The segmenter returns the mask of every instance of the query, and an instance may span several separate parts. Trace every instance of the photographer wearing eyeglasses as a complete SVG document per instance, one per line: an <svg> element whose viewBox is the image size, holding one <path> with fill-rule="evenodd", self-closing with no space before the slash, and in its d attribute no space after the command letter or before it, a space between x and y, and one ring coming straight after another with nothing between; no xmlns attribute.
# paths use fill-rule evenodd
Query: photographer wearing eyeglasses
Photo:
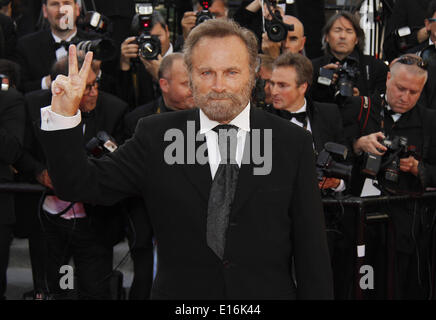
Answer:
<svg viewBox="0 0 436 320"><path fill-rule="evenodd" d="M358 158L356 167L360 168L362 173L357 173L356 190L360 194L365 176L370 176L378 181L378 186L383 195L400 194L421 194L429 187L436 187L436 115L434 111L416 104L427 80L427 72L425 62L418 55L408 54L395 59L391 64L386 83L386 95L380 96L351 98L342 109L342 115L350 137L354 138L353 149ZM426 221L426 207L420 202L412 200L401 204L390 204L387 209L394 229L395 261L395 298L402 299L414 298L427 299L429 291L427 278L430 274L425 259L429 249L429 229L432 225L431 221ZM380 250L380 243L371 249ZM378 168L374 169L378 160Z"/></svg>

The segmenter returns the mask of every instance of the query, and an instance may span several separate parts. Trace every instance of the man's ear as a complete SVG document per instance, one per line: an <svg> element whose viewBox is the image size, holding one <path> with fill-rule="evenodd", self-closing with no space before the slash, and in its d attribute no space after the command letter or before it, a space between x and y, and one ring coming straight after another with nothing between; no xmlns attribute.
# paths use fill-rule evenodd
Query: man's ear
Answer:
<svg viewBox="0 0 436 320"><path fill-rule="evenodd" d="M429 31L430 31L430 24L427 18L424 20L426 30Z"/></svg>
<svg viewBox="0 0 436 320"><path fill-rule="evenodd" d="M167 93L169 92L169 83L167 79L161 78L159 80L159 85L162 91L162 92Z"/></svg>
<svg viewBox="0 0 436 320"><path fill-rule="evenodd" d="M78 17L80 16L80 12L81 8L79 4L77 3L75 3L75 16Z"/></svg>
<svg viewBox="0 0 436 320"><path fill-rule="evenodd" d="M47 8L46 4L43 4L42 7L43 15L46 20L48 16L47 12Z"/></svg>

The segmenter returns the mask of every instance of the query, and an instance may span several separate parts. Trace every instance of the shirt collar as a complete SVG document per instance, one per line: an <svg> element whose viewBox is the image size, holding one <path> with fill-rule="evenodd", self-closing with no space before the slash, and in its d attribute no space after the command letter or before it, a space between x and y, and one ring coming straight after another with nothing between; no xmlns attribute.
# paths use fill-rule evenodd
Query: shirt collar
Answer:
<svg viewBox="0 0 436 320"><path fill-rule="evenodd" d="M173 53L174 49L173 51L173 47L171 43L170 44L170 45L167 51L164 55L163 58L172 53Z"/></svg>
<svg viewBox="0 0 436 320"><path fill-rule="evenodd" d="M60 43L63 39L62 39L56 35L53 32L51 33L56 43ZM77 27L75 31L70 37L64 40L68 42L72 40L77 34Z"/></svg>
<svg viewBox="0 0 436 320"><path fill-rule="evenodd" d="M234 125L240 129L249 132L250 130L250 101L245 108L232 120L228 123ZM209 119L204 112L200 108L200 134L204 134L211 130L221 123Z"/></svg>

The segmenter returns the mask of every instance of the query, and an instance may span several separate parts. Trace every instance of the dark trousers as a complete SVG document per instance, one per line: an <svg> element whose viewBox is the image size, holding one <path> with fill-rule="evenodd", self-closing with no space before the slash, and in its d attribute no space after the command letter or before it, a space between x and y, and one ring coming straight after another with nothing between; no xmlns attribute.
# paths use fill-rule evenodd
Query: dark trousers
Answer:
<svg viewBox="0 0 436 320"><path fill-rule="evenodd" d="M6 290L7 282L6 278L6 274L8 266L9 258L10 245L13 238L13 227L10 225L4 225L0 224L0 300L3 300Z"/></svg>
<svg viewBox="0 0 436 320"><path fill-rule="evenodd" d="M68 296L68 290L62 290L60 286L60 279L65 275L60 273L61 266L68 265L69 258L73 257L75 266L74 271L74 275L77 280L77 290L79 299L110 299L110 277L112 272L113 252L113 246L102 244L99 238L91 226L89 218L85 218L68 220L58 217L51 216L44 211L43 216L44 226L48 248L47 277L48 287L51 295L56 299L61 299Z"/></svg>

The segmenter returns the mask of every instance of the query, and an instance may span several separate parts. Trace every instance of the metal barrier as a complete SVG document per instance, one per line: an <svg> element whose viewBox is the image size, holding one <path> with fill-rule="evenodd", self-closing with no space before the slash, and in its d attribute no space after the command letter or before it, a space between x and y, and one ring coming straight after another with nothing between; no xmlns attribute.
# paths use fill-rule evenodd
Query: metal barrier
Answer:
<svg viewBox="0 0 436 320"><path fill-rule="evenodd" d="M355 268L354 289L355 299L363 299L363 291L359 284L361 267L365 264L365 227L367 222L371 222L376 220L385 221L388 217L388 215L378 210L382 206L388 204L397 204L406 201L414 200L423 201L431 201L436 199L436 192L427 192L419 196L404 195L396 196L380 196L363 198L357 197L350 197L339 200L335 199L323 199L323 204L325 208L341 209L341 207L346 208L351 208L355 218L355 228L356 232L355 245ZM388 281L392 281L392 274L389 274L393 270L388 270ZM393 297L393 293L388 290L388 299ZM432 202L434 206L436 206L436 202ZM388 251L392 253L389 249Z"/></svg>

